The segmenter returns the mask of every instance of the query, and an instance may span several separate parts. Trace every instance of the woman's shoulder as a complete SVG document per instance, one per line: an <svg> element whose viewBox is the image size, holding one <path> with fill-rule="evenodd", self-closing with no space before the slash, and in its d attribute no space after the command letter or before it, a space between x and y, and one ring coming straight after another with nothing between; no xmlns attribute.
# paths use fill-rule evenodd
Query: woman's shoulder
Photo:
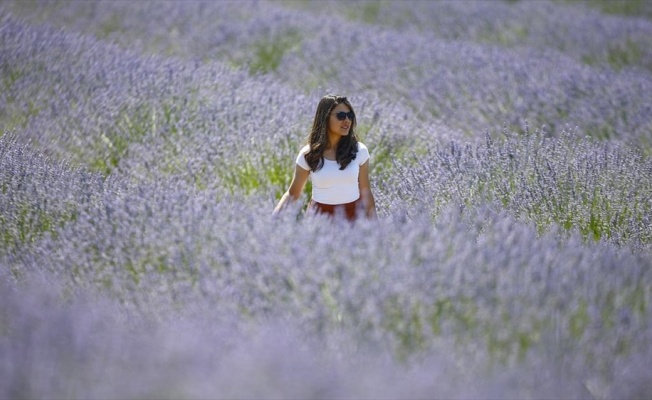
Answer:
<svg viewBox="0 0 652 400"><path fill-rule="evenodd" d="M358 151L355 159L356 159L358 164L361 165L365 163L370 157L369 151L367 147L362 142L358 142L357 145Z"/></svg>
<svg viewBox="0 0 652 400"><path fill-rule="evenodd" d="M303 155L307 154L310 148L309 144L305 144L299 151L299 154Z"/></svg>
<svg viewBox="0 0 652 400"><path fill-rule="evenodd" d="M310 148L309 145L305 145L300 149L299 154L298 154L296 159L296 163L304 169L306 170L310 170L310 168L306 160L305 156Z"/></svg>

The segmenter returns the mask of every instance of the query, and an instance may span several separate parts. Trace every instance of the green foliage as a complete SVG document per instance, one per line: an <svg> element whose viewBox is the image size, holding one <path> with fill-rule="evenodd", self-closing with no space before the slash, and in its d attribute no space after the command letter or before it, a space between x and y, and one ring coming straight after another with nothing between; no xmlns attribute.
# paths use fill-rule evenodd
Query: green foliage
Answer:
<svg viewBox="0 0 652 400"><path fill-rule="evenodd" d="M619 15L629 17L636 17L652 19L652 3L647 0L556 0L557 3L572 5L582 4L606 14L613 15Z"/></svg>
<svg viewBox="0 0 652 400"><path fill-rule="evenodd" d="M0 89L3 93L4 106L0 108L0 135L7 131L13 131L17 129L25 128L30 118L38 115L40 109L34 100L30 100L25 104L19 104L11 93L12 87L23 78L26 74L25 66L17 67L0 61L0 69L1 73L0 80ZM42 66L30 66L30 68L42 68Z"/></svg>
<svg viewBox="0 0 652 400"><path fill-rule="evenodd" d="M606 61L608 65L617 71L627 67L640 65L643 58L643 51L640 44L629 39L627 42L620 44L615 44L613 43L608 46L603 54L587 54L582 56L582 61L589 65L599 65ZM652 65L643 66L651 70L652 70Z"/></svg>
<svg viewBox="0 0 652 400"><path fill-rule="evenodd" d="M120 160L124 157L128 150L130 144L136 141L142 140L148 133L156 131L157 117L157 111L152 107L142 105L130 111L126 106L117 119L114 129L110 131L100 133L100 140L97 144L97 158L90 162L90 166L93 170L101 172L108 176L119 164Z"/></svg>
<svg viewBox="0 0 652 400"><path fill-rule="evenodd" d="M384 2L379 0L377 1L366 1L356 5L355 3L352 3L353 7L346 7L346 16L350 19L354 21L361 21L367 24L376 24L379 20L380 11L384 4Z"/></svg>
<svg viewBox="0 0 652 400"><path fill-rule="evenodd" d="M425 329L426 327L425 322L422 317L422 308L419 303L411 304L401 304L399 297L395 297L388 300L383 313L385 321L385 329L397 339L398 346L397 351L399 359L404 360L410 356L424 349L426 345Z"/></svg>
<svg viewBox="0 0 652 400"><path fill-rule="evenodd" d="M118 33L122 31L122 21L119 15L113 13L110 17L102 21L98 27L97 32L97 36L101 39L105 39L111 36L111 34L118 32Z"/></svg>
<svg viewBox="0 0 652 400"><path fill-rule="evenodd" d="M248 60L248 66L251 74L263 73L263 74L276 71L280 65L285 54L288 52L298 49L301 43L301 36L297 31L289 30L281 35L257 41L253 46L253 55L252 59Z"/></svg>
<svg viewBox="0 0 652 400"><path fill-rule="evenodd" d="M603 12L607 14L621 15L633 17L640 17L652 19L652 6L648 0L591 0L584 2L588 5L599 9Z"/></svg>
<svg viewBox="0 0 652 400"><path fill-rule="evenodd" d="M0 256L30 245L47 234L57 237L59 229L67 223L76 219L78 214L77 205L70 203L64 207L63 211L59 211L50 209L45 209L42 205L29 202L22 202L14 205L11 213L7 213L0 217Z"/></svg>
<svg viewBox="0 0 652 400"><path fill-rule="evenodd" d="M579 339L583 336L584 332L588 325L590 321L589 316L587 312L587 306L586 301L581 301L579 305L575 311L570 315L569 320L569 329L571 334L574 339Z"/></svg>
<svg viewBox="0 0 652 400"><path fill-rule="evenodd" d="M498 29L494 27L486 27L478 39L480 43L489 43L509 47L523 44L530 34L527 27L515 22L507 26L503 26Z"/></svg>
<svg viewBox="0 0 652 400"><path fill-rule="evenodd" d="M249 155L235 155L232 162L224 160L224 168L220 168L217 172L221 184L232 194L236 193L250 195L256 192L274 191L276 198L280 198L290 185L294 171L293 158L289 155L293 154L299 146L298 142L289 138L273 145L265 145L258 150L258 157L253 158ZM308 183L304 189L306 193L310 193L311 187Z"/></svg>
<svg viewBox="0 0 652 400"><path fill-rule="evenodd" d="M198 101L173 97L156 104L140 104L136 106L123 106L108 129L100 133L98 139L94 141L89 149L75 149L77 157L90 167L94 171L100 172L108 176L118 167L122 159L126 157L132 145L138 143L142 143L164 133L167 139L171 141L177 140L179 132L177 124L181 107L185 108L184 113L192 115L189 111L197 107ZM173 163L180 160L170 160Z"/></svg>
<svg viewBox="0 0 652 400"><path fill-rule="evenodd" d="M430 341L430 336L444 336L451 332L444 332L444 329L451 330L456 333L459 343L463 343L471 332L484 332L486 339L487 348L496 361L506 363L510 357L515 356L522 361L530 348L539 343L541 331L552 324L552 320L532 320L528 328L523 327L504 330L502 326L509 326L515 323L508 314L503 313L501 326L497 325L491 318L481 317L478 312L478 306L473 299L464 297L440 299L430 306L419 303L401 305L398 297L393 297L388 301L383 314L385 318L385 329L395 337L399 346L396 350L399 358L404 360L427 349ZM577 324L572 326L571 330L577 328ZM583 321L573 319L579 324Z"/></svg>

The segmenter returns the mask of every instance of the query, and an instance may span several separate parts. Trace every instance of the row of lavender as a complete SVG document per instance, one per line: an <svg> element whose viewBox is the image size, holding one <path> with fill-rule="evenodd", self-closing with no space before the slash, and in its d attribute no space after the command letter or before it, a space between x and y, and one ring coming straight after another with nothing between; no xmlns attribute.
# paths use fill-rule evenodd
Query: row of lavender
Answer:
<svg viewBox="0 0 652 400"><path fill-rule="evenodd" d="M303 138L313 112L314 102L322 93L303 94L269 76L249 77L246 71L234 70L219 63L204 64L157 57L145 57L72 33L65 33L42 27L30 27L10 16L5 16L2 29L3 51L2 131L20 130L20 141L30 142L48 155L107 174L120 174L136 181L147 182L163 179L181 180L198 188L219 188L231 191L258 191L274 197L287 186L294 158ZM408 110L398 104L388 103L373 94L353 97L359 122L358 133L372 146L379 148L377 160L381 166L380 149L424 145L435 137L455 137L455 131L437 124L425 124L414 118L407 119ZM398 122L394 116L405 116Z"/></svg>
<svg viewBox="0 0 652 400"><path fill-rule="evenodd" d="M352 98L374 160L374 183L382 219L377 224L331 225L290 212L275 220L269 215L279 191L287 184L293 159L321 90L299 91L282 66L256 78L216 62L145 56L79 35L26 24L10 16L1 17L2 129L16 132L0 137L2 308L2 385L8 397L258 397L262 396L327 397L349 396L428 397L637 397L649 390L650 330L650 160L628 147L579 139L575 133L548 140L539 133L463 143L459 131L412 116L409 103L384 96L393 92L364 89ZM230 8L228 18L242 26L275 27L297 15L272 3L260 3L265 18L244 7ZM222 15L208 3L157 3L171 20L189 10L206 15ZM609 77L623 85L626 77L645 80L645 73L597 72L588 67L590 76ZM87 3L70 3L61 8L77 18ZM330 87L338 88L337 79L314 73ZM109 39L137 38L117 31ZM638 86L627 99L643 97ZM374 84L392 86L379 75Z"/></svg>
<svg viewBox="0 0 652 400"><path fill-rule="evenodd" d="M453 141L433 146L426 153L407 155L396 161L395 171L380 184L393 190L380 192L382 202L393 204L405 204L416 209L427 209L431 215L437 215L439 209L451 202L473 206L490 203L520 219L531 222L542 232L556 226L578 233L586 239L607 241L619 245L626 244L635 248L649 250L652 238L652 162L638 150L606 142L598 142L579 135L577 131L563 131L558 138L550 139L542 132L528 132L522 136L504 132L501 138L486 137L486 141L472 145Z"/></svg>
<svg viewBox="0 0 652 400"><path fill-rule="evenodd" d="M386 2L360 1L345 7L338 7L338 2L306 2L298 4L303 8L320 13L334 13L354 21L360 21L377 26L389 26L398 31L409 31L430 34L439 39L467 41L483 44L491 44L510 48L527 47L539 50L554 50L583 63L595 66L617 68L637 68L650 71L652 64L652 50L649 46L650 20L652 16L652 5L642 1L617 2L575 1L571 2L527 1L504 1L490 3L472 0L463 2L455 1L441 1L431 5L426 2ZM607 8L609 2L613 4L611 16L600 13L600 8ZM638 10L626 10L627 5L638 7ZM619 5L623 6L620 14L617 9ZM625 18L621 16L633 16L638 18Z"/></svg>
<svg viewBox="0 0 652 400"><path fill-rule="evenodd" d="M330 224L319 218L299 218L289 212L275 219L270 216L267 201L256 196L227 198L211 190L194 191L183 185L134 186L49 161L4 135L0 140L4 189L2 205L3 230L15 227L33 234L2 258L2 388L6 397L132 397L279 396L500 397L637 397L649 391L650 289L652 259L648 253L555 231L541 235L535 228L489 206L443 206L435 217L395 203L391 214L376 223ZM31 220L16 220L22 209Z"/></svg>
<svg viewBox="0 0 652 400"><path fill-rule="evenodd" d="M488 130L497 131L504 123L512 130L519 129L528 121L533 126L547 126L549 133L559 133L567 125L580 127L585 135L648 144L652 113L645 94L650 91L650 54L641 59L641 68L616 70L590 67L576 58L580 47L589 52L622 41L636 42L641 49L648 49L652 25L651 21L631 19L607 19L578 8L557 7L543 2L524 2L513 7L497 6L493 3L480 2L464 4L453 7L445 2L427 12L421 12L420 7L430 9L429 3L423 3L412 12L426 18L418 27L441 26L448 32L473 31L475 27L482 27L485 19L499 21L519 19L530 29L531 38L513 46L486 44L481 33L451 40L450 35L440 35L427 29L398 31L384 29L384 25L354 26L349 29L325 25L314 38L305 39L300 50L285 57L279 68L279 75L291 81L305 81L315 76L328 76L324 84L351 84L354 91L369 88L384 94L389 99L408 105L418 115L427 120L436 119L476 137ZM396 2L386 11L391 14L401 14L400 10L411 7L405 3ZM504 33L508 29L495 22L494 29ZM449 12L450 8L470 10L465 13ZM538 24L545 24L545 29L537 30ZM505 17L493 18L504 11ZM468 23L456 21L455 15ZM557 51L559 47L567 48L564 52Z"/></svg>
<svg viewBox="0 0 652 400"><path fill-rule="evenodd" d="M579 3L525 2L359 2L342 7L336 2L292 3L258 2L247 5L240 2L207 3L203 2L139 2L137 6L120 2L44 4L18 2L12 8L34 17L40 11L42 19L109 40L144 53L168 54L201 62L220 60L258 72L266 72L279 79L312 92L315 88L359 94L361 98L374 94L393 104L400 103L427 122L442 121L448 126L476 137L488 130L500 130L505 123L512 130L521 129L527 119L531 126L547 126L551 133L561 132L566 125L577 126L591 136L621 140L649 146L652 113L645 94L650 91L652 22L647 19L604 15Z"/></svg>
<svg viewBox="0 0 652 400"><path fill-rule="evenodd" d="M27 1L5 3L7 8L35 22L47 21L57 26L63 26L117 42L125 47L188 58L224 58L240 64L252 56L247 54L252 44L268 39L295 33L295 43L323 29L323 25L338 26L340 34L359 25L348 22L362 22L366 25L380 26L397 33L414 32L438 40L471 42L506 47L528 47L540 50L554 50L583 63L602 67L651 69L652 57L649 42L651 6L647 3L634 1L640 9L637 18L600 14L593 6L596 2L552 2L548 1L526 2L442 1L432 4L425 2L393 2L359 1L343 7L336 1L274 3L226 1L218 5L202 2L185 3L151 1L130 5L111 3L97 4L77 4L70 2Z"/></svg>
<svg viewBox="0 0 652 400"><path fill-rule="evenodd" d="M183 182L199 189L220 189L229 193L255 193L273 198L287 186L293 159L310 116L310 96L301 95L269 76L249 78L241 71L233 71L217 63L206 65L156 58L149 59L72 34L57 33L47 28L32 29L9 17L3 25L5 81L3 95L5 128L21 128L21 141L29 140L58 159L67 159L107 173L117 172L133 181L145 183L165 179ZM359 131L372 150L382 213L386 213L397 200L421 200L435 209L453 199L450 194L457 191L456 202L481 201L498 198L518 216L526 216L542 228L554 223L592 235L644 247L649 244L649 166L638 153L630 150L573 141L582 131L564 136L563 144L539 144L541 134L526 136L525 140L467 150L451 148L451 154L442 159L439 148L448 146L457 133L440 125L428 125L411 116L398 104L385 103L373 96L358 103ZM590 178L598 169L600 180ZM396 157L406 158L396 164ZM409 153L417 150L416 159Z"/></svg>

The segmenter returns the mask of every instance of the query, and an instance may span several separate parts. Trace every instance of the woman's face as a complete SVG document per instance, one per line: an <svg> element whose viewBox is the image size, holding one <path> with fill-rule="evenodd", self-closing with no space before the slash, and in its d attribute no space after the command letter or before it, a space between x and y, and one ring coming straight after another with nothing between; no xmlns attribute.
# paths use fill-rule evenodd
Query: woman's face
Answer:
<svg viewBox="0 0 652 400"><path fill-rule="evenodd" d="M329 118L329 122L328 126L329 134L334 134L343 136L347 136L353 124L353 119L351 115L351 110L346 104L340 103L331 111ZM341 112L347 115L343 120L338 119L338 113L340 113L340 119L342 116Z"/></svg>

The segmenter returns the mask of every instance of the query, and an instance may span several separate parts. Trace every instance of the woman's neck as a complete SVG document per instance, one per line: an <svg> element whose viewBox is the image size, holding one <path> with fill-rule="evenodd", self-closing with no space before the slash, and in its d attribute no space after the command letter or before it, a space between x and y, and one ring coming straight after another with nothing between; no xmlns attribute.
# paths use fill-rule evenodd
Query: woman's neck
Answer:
<svg viewBox="0 0 652 400"><path fill-rule="evenodd" d="M337 135L329 135L329 138L328 145L327 149L337 149L337 146L341 138L341 136Z"/></svg>

